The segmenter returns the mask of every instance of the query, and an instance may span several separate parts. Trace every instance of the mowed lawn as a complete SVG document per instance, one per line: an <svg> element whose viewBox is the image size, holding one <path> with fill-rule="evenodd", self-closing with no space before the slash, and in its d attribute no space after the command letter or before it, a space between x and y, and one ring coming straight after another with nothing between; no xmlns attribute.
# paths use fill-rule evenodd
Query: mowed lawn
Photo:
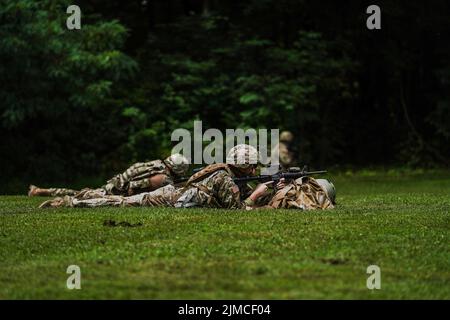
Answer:
<svg viewBox="0 0 450 320"><path fill-rule="evenodd" d="M24 196L0 196L0 299L276 299L450 299L450 172L427 174L377 174L369 172L363 175L347 175L331 176L338 190L338 205L336 210L306 212L290 210L231 211L223 210L182 210L153 208L37 209L38 204L46 198L28 198ZM66 286L67 275L66 270L69 265L78 265L81 269L81 290L69 290ZM381 270L381 290L369 290L366 286L368 265L378 265ZM135 227L103 225L106 220L131 223Z"/></svg>

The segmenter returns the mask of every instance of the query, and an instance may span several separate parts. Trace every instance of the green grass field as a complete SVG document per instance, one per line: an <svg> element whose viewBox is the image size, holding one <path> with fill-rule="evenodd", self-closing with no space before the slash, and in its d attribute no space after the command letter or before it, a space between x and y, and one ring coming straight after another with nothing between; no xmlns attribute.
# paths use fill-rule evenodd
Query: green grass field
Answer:
<svg viewBox="0 0 450 320"><path fill-rule="evenodd" d="M361 175L331 177L338 189L338 206L336 210L303 212L290 210L266 211L184 210L145 208L57 209L37 209L37 204L46 199L15 196L0 196L0 299L210 299L450 299L450 173L384 175L368 172ZM370 290L366 288L367 267L374 264L381 268L381 290ZM81 268L81 290L66 289L67 267L74 264ZM133 227L104 225L104 221L109 219L143 225Z"/></svg>

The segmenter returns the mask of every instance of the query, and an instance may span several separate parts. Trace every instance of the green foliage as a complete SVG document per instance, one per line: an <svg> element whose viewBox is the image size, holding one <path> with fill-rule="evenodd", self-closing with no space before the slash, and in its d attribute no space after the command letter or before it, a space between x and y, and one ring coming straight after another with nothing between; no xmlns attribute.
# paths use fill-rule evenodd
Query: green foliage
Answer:
<svg viewBox="0 0 450 320"><path fill-rule="evenodd" d="M105 23L87 24L80 30L70 31L65 28L66 9L70 1L48 1L6 0L6 5L0 8L0 19L4 22L0 31L1 41L0 54L3 62L0 71L1 82L0 97L2 101L1 117L4 125L10 127L17 126L26 121L44 115L51 116L55 113L63 112L69 107L67 100L74 106L96 108L110 93L113 82L131 75L136 67L135 63L114 48L122 45L126 34L124 27L114 21Z"/></svg>
<svg viewBox="0 0 450 320"><path fill-rule="evenodd" d="M183 19L179 22L166 26L157 32L162 38L154 37L146 51L142 52L141 65L144 58L153 57L145 62L153 72L140 84L147 86L149 82L153 82L154 93L150 95L160 97L145 105L134 103L145 113L168 124L158 133L162 140L169 140L171 131L179 126L189 128L193 119L201 119L207 127L228 128L276 128L289 129L295 133L301 142L303 160L313 160L306 154L318 154L327 147L326 152L322 151L321 163L329 161L337 150L334 145L338 124L333 123L333 114L339 112L333 106L337 103L344 103L354 94L350 85L351 71L356 65L346 57L331 57L329 53L335 44L322 38L320 34L315 32L300 32L291 47L284 47L271 40L243 32L234 25L225 17L213 15L201 18L195 17ZM176 34L169 45L165 43L164 34ZM308 131L322 123L324 130ZM325 123L321 113L328 113ZM313 145L307 143L314 139L318 142ZM196 46L192 47L194 32ZM331 95L333 102L328 101ZM321 141L327 141L325 146Z"/></svg>
<svg viewBox="0 0 450 320"><path fill-rule="evenodd" d="M205 128L277 128L292 131L296 137L292 147L300 163L316 167L335 165L407 165L413 167L429 167L448 164L450 131L448 118L450 107L448 91L450 68L449 52L448 1L439 0L430 8L425 10L421 1L413 1L403 4L381 1L379 5L383 8L382 31L368 31L365 27L365 4L358 2L349 3L344 9L335 1L284 0L200 1L171 0L168 5L160 1L79 0L82 11L82 30L66 30L66 11L69 1L3 0L0 10L0 133L2 137L0 165L4 173L0 191L24 192L27 183L69 183L87 177L106 177L127 167L131 162L164 157L172 148L171 133L176 128L192 129L194 120L202 120ZM22 185L23 189L9 187Z"/></svg>
<svg viewBox="0 0 450 320"><path fill-rule="evenodd" d="M47 168L53 166L62 172L54 174L54 178L67 177L77 171L90 169L89 162L95 161L95 155L99 150L92 145L104 143L105 138L95 134L103 130L103 135L117 136L114 132L106 133L102 127L107 127L114 119L114 111L108 110L116 85L130 78L137 69L137 64L118 49L123 45L127 33L126 29L116 21L87 23L83 16L81 30L70 31L66 27L66 9L70 1L5 0L0 7L0 39L0 101L0 119L3 129L4 140L0 151L7 156L1 166L8 168L8 159L16 159L22 168L21 173L15 168L16 174L28 174L32 177L36 174L33 163L39 163L50 178L52 175ZM74 167L78 161L78 169L68 171L70 166ZM37 148L41 150L38 155L32 148ZM15 148L16 144L22 144L21 149Z"/></svg>

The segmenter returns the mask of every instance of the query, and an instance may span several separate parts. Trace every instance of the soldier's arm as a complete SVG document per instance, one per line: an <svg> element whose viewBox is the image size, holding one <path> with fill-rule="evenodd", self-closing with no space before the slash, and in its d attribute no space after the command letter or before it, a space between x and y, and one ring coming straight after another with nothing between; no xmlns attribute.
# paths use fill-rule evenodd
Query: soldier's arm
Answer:
<svg viewBox="0 0 450 320"><path fill-rule="evenodd" d="M215 181L213 183L216 187L216 197L222 207L228 209L238 209L245 208L246 204L241 201L239 188L234 182L232 178L229 174L224 171L216 175L214 178Z"/></svg>
<svg viewBox="0 0 450 320"><path fill-rule="evenodd" d="M173 181L171 177L165 174L158 174L151 176L149 179L150 185L152 190L155 190L164 186L171 184L173 184Z"/></svg>
<svg viewBox="0 0 450 320"><path fill-rule="evenodd" d="M161 174L156 174L151 176L147 178L136 181L131 181L129 187L128 191L128 195L134 195L132 194L140 193L144 190L153 191L170 184L174 184L172 178L166 174L159 173Z"/></svg>

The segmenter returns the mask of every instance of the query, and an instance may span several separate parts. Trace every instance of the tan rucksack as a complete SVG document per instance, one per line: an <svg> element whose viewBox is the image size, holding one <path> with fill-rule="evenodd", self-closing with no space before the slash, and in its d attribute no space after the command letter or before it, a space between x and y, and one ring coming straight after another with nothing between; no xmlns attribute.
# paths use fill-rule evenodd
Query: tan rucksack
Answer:
<svg viewBox="0 0 450 320"><path fill-rule="evenodd" d="M268 205L269 207L278 209L279 208L308 210L315 209L329 209L334 208L334 206L328 197L326 192L317 182L314 178L308 177L303 177L296 180L289 184L284 188L276 192L276 193Z"/></svg>

